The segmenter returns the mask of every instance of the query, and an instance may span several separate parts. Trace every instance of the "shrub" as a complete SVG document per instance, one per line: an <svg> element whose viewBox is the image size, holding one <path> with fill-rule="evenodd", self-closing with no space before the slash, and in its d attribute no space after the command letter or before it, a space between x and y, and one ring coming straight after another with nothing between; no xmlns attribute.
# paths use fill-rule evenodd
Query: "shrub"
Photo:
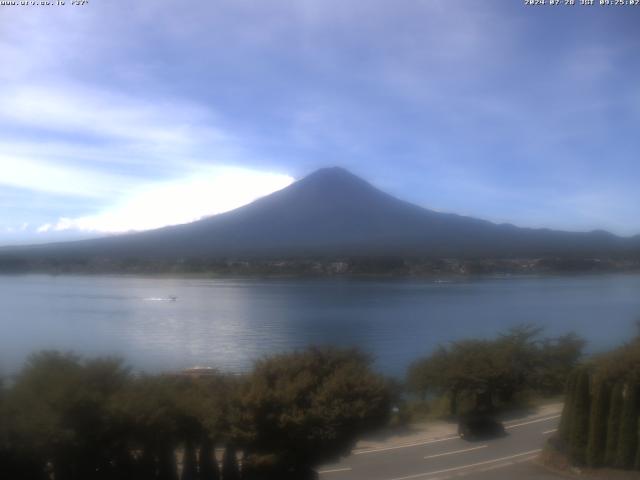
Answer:
<svg viewBox="0 0 640 480"><path fill-rule="evenodd" d="M388 420L391 408L391 394L384 379L371 371L369 358L357 350L329 348L311 348L306 351L270 357L257 363L240 396L234 436L242 445L249 457L271 455L275 464L287 471L308 472L309 468L349 452L359 435L369 429L385 424Z"/></svg>

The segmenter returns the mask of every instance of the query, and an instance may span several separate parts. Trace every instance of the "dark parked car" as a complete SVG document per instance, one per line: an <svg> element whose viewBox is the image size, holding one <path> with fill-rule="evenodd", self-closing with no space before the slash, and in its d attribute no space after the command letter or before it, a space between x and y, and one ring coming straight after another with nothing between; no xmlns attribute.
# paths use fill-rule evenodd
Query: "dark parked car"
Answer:
<svg viewBox="0 0 640 480"><path fill-rule="evenodd" d="M476 413L471 413L460 418L458 428L458 433L461 438L468 440L491 438L503 436L506 434L503 424L498 420L488 414Z"/></svg>

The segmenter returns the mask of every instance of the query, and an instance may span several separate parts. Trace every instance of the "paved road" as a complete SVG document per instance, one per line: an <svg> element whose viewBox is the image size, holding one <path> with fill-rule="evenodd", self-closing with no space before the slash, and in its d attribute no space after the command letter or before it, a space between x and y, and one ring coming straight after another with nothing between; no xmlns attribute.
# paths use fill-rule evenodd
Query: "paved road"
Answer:
<svg viewBox="0 0 640 480"><path fill-rule="evenodd" d="M387 447L358 452L333 465L326 465L319 470L321 480L441 480L455 477L466 476L475 480L516 478L520 480L547 479L558 478L541 470L530 462L538 455L546 439L555 431L560 415L551 415L542 418L510 422L505 423L508 433L505 437L483 441L466 441L455 436L451 436L409 445Z"/></svg>

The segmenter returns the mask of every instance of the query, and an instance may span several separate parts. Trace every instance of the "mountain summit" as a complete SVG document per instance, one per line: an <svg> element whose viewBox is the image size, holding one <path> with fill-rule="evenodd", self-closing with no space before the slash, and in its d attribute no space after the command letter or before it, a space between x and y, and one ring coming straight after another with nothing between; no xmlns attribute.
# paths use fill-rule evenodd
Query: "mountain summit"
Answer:
<svg viewBox="0 0 640 480"><path fill-rule="evenodd" d="M25 248L30 254L61 257L121 258L197 258L353 255L404 255L465 257L474 256L508 257L529 256L604 255L638 249L638 239L624 239L605 232L574 233L539 229L518 228L512 225L498 225L484 220L432 211L400 200L379 190L364 180L339 167L321 169L285 188L232 211L210 217L188 224L114 237Z"/></svg>

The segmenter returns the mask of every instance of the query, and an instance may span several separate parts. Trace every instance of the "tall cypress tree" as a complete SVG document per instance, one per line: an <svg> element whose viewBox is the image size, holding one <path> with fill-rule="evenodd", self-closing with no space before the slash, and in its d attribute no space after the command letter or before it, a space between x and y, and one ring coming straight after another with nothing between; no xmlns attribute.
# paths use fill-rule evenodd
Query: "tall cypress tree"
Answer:
<svg viewBox="0 0 640 480"><path fill-rule="evenodd" d="M158 480L178 480L177 468L175 452L172 443L167 443L161 447L158 452Z"/></svg>
<svg viewBox="0 0 640 480"><path fill-rule="evenodd" d="M182 471L181 480L196 480L198 476L197 471L197 462L195 449L193 444L191 441L187 441L184 447L182 466Z"/></svg>
<svg viewBox="0 0 640 480"><path fill-rule="evenodd" d="M616 466L622 468L628 469L634 466L635 457L638 441L638 387L634 384L628 384L625 390L620 424L619 441L616 458Z"/></svg>
<svg viewBox="0 0 640 480"><path fill-rule="evenodd" d="M232 445L227 445L225 449L223 457L222 478L224 480L240 480L240 474L238 465L237 461L236 448Z"/></svg>
<svg viewBox="0 0 640 480"><path fill-rule="evenodd" d="M638 445L635 458L634 469L636 470L640 470L640 441L638 441ZM638 424L638 434L640 440L640 419L639 417Z"/></svg>
<svg viewBox="0 0 640 480"><path fill-rule="evenodd" d="M605 380L599 379L594 386L594 394L591 406L591 410L589 426L589 438L586 458L587 464L591 467L598 467L603 465L605 454L605 450L607 430L607 416L609 409L609 404L611 393L609 386Z"/></svg>
<svg viewBox="0 0 640 480"><path fill-rule="evenodd" d="M215 445L209 438L205 438L201 446L198 459L199 463L199 476L200 480L220 480L220 473L218 463L215 454Z"/></svg>
<svg viewBox="0 0 640 480"><path fill-rule="evenodd" d="M573 400L573 414L571 420L571 430L569 438L569 451L571 460L576 464L581 465L585 464L586 460L586 450L588 441L589 429L590 385L590 374L584 367L579 372L576 382L575 392L575 396Z"/></svg>
<svg viewBox="0 0 640 480"><path fill-rule="evenodd" d="M613 388L611 396L609 414L607 424L607 436L605 456L605 465L612 466L615 464L618 447L620 424L623 402L623 392L624 386L622 382L618 382Z"/></svg>
<svg viewBox="0 0 640 480"><path fill-rule="evenodd" d="M559 427L558 429L560 441L566 446L569 442L569 436L571 429L571 421L573 414L573 403L575 386L576 386L577 371L574 371L568 376L565 389L565 396L563 409Z"/></svg>
<svg viewBox="0 0 640 480"><path fill-rule="evenodd" d="M151 447L145 444L141 455L136 458L134 469L134 478L141 480L152 480L156 478L156 469L157 471L156 457Z"/></svg>

